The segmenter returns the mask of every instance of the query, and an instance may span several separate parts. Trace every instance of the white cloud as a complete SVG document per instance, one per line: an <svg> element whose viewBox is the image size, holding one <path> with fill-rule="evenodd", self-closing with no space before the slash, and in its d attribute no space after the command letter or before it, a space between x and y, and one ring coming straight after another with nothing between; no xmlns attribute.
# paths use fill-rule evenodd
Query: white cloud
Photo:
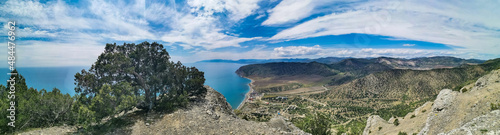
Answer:
<svg viewBox="0 0 500 135"><path fill-rule="evenodd" d="M302 46L276 47L272 50L266 49L267 47L263 45L259 45L249 51L241 52L228 51L222 52L217 52L208 50L196 51L192 56L172 56L172 60L177 61L181 61L187 63L198 62L196 61L215 59L229 59L233 60L244 59L264 59L295 58L309 58L332 57L352 57L357 58L376 57L380 57L413 58L420 57L443 56L450 56L462 58L487 59L495 56L480 53L466 52L458 50L440 50L418 49L385 49L363 48L323 48L319 46L308 47Z"/></svg>
<svg viewBox="0 0 500 135"><path fill-rule="evenodd" d="M202 47L208 50L225 47L240 47L239 43L261 38L260 37L246 38L241 38L225 34L223 31L226 26L223 24L231 23L231 21L238 21L252 14L259 7L257 4L259 0L245 1L236 1L216 0L212 1L198 0L192 0L187 2L190 9L190 13L177 13L176 18L172 18L171 23L173 30L162 36L161 40L172 43L179 43L185 49L191 49L195 47ZM229 20L225 20L216 15L216 13L220 13L228 11L230 15Z"/></svg>
<svg viewBox="0 0 500 135"><path fill-rule="evenodd" d="M269 18L262 23L264 25L274 25L286 23L290 22L294 22L309 16L312 12L314 8L317 4L312 1L314 0L282 0L277 6L270 10L270 14Z"/></svg>
<svg viewBox="0 0 500 135"><path fill-rule="evenodd" d="M192 11L203 10L202 16L210 16L214 14L215 13L219 13L227 11L229 12L230 19L234 21L238 21L254 13L255 10L259 8L258 3L262 0L189 0L187 3L192 7Z"/></svg>
<svg viewBox="0 0 500 135"><path fill-rule="evenodd" d="M23 40L23 46L19 46L19 52L22 59L19 64L23 66L80 65L84 63L88 65L88 60L94 61L97 56L95 52L100 52L103 48L99 46L111 41L120 42L142 42L142 40L161 40L167 42L166 45L177 44L187 49L209 50L224 47L240 47L239 43L261 38L260 37L244 38L229 35L223 31L239 21L253 14L259 8L258 4L259 0L213 0L209 1L197 0L189 0L184 7L175 7L182 4L169 3L152 1L137 0L128 2L120 0L116 1L92 0L85 4L77 5L70 5L62 1L50 1L45 3L37 1L23 0L9 0L0 6L0 20L7 20L9 15L25 28L16 29L17 37L39 38L44 40ZM7 33L4 27L0 32ZM228 17L220 17L221 13ZM23 52L31 55L22 55Z"/></svg>
<svg viewBox="0 0 500 135"><path fill-rule="evenodd" d="M316 45L312 47L300 46L294 46L280 47L274 48L274 55L276 55L280 57L294 57L301 56L314 55L318 55L321 51L322 50L319 45Z"/></svg>
<svg viewBox="0 0 500 135"><path fill-rule="evenodd" d="M272 9L268 11L270 17L261 24L264 25L269 25L271 26L297 22L311 15L319 13L323 13L328 12L345 10L349 3L356 3L361 0L334 0L336 1L330 0L283 0L276 6Z"/></svg>
<svg viewBox="0 0 500 135"><path fill-rule="evenodd" d="M385 49L363 48L322 48L317 45L313 47L296 46L282 47L275 48L271 55L277 58L296 57L308 58L331 57L354 57L358 58L373 57L380 57L384 56L386 57L409 58L421 57L440 56L449 56L465 58L471 58L486 59L492 56L489 55L452 50L440 50L418 49Z"/></svg>
<svg viewBox="0 0 500 135"><path fill-rule="evenodd" d="M25 41L23 42L17 42L16 48L16 67L49 67L72 66L90 66L104 50L104 46L92 41L73 43L61 43L41 41ZM6 67L7 59L0 59L1 66ZM0 49L0 54L7 54L7 49Z"/></svg>
<svg viewBox="0 0 500 135"><path fill-rule="evenodd" d="M500 52L500 22L500 17L493 14L500 12L500 8L494 8L500 5L499 1L480 1L482 2L470 1L439 2L433 1L417 1L409 0L392 2L384 0L379 0L362 3L356 3L349 5L354 8L348 11L338 12L316 18L282 31L270 38L272 40L278 41L299 39L329 35L338 35L354 33L362 33L389 36L399 38L439 43L466 48L470 52L477 52L493 54Z"/></svg>
<svg viewBox="0 0 500 135"><path fill-rule="evenodd" d="M415 46L415 44L403 44L403 46L410 47Z"/></svg>
<svg viewBox="0 0 500 135"><path fill-rule="evenodd" d="M271 54L272 54L272 51L264 49L267 47L264 45L256 45L254 48L248 51L243 52L227 51L221 52L217 52L209 50L195 51L192 55L188 56L172 56L172 60L175 61L181 61L185 63L191 63L204 60L217 59L229 59L233 60L244 59L267 59L282 58Z"/></svg>

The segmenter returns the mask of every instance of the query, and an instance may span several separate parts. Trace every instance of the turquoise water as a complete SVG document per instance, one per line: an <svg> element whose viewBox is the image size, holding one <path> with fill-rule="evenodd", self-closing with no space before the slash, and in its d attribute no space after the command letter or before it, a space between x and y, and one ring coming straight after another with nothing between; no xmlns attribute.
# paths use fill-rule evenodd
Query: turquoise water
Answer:
<svg viewBox="0 0 500 135"><path fill-rule="evenodd" d="M232 107L234 109L236 109L240 103L244 100L245 94L250 90L248 85L251 81L248 79L239 76L234 72L239 68L245 64L227 63L218 63L202 62L200 63L189 63L184 65L190 66L194 66L204 72L205 72L205 76L206 80L205 85L208 85L224 95L227 101Z"/></svg>
<svg viewBox="0 0 500 135"><path fill-rule="evenodd" d="M53 88L57 88L61 90L61 92L66 93L73 95L75 94L74 87L75 89L74 78L75 74L83 69L87 69L90 67L21 67L16 69L26 80L28 87L32 87L39 90L44 89L50 92ZM1 84L6 85L6 81L11 77L6 74L11 71L5 68L2 68L0 73L0 75L4 76L4 80L0 80Z"/></svg>
<svg viewBox="0 0 500 135"><path fill-rule="evenodd" d="M240 77L234 73L239 67L243 66L243 64L227 63L188 63L187 66L194 66L204 72L206 80L205 85L208 85L218 91L226 97L228 103L235 109L236 109L243 100L246 94L249 90L248 84L250 80ZM25 77L28 87L32 87L38 89L45 89L50 92L55 87L61 90L61 92L73 95L75 94L74 87L75 87L74 80L74 75L83 69L87 69L90 67L44 67L40 68L17 68L20 74ZM0 70L3 75L4 80L0 80L1 84L5 85L9 77L6 73L10 72L7 68L2 68Z"/></svg>

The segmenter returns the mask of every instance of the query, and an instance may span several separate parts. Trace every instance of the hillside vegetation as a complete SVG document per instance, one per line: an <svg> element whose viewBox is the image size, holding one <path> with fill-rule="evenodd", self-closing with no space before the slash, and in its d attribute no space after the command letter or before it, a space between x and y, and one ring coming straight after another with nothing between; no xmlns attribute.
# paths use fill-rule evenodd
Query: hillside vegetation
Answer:
<svg viewBox="0 0 500 135"><path fill-rule="evenodd" d="M252 119L265 120L279 110L282 115L290 119L297 125L307 125L307 119L315 114L320 113L325 114L329 119L331 123L331 131L338 134L344 133L351 134L361 134L365 127L368 117L375 114L386 120L395 117L402 117L413 111L418 107L429 101L433 101L441 89L447 88L459 91L461 87L474 81L493 70L500 68L500 59L495 59L487 61L481 64L466 64L451 68L438 68L430 70L396 68L385 63L377 62L380 58L371 60L361 59L347 59L341 62L335 64L327 65L333 72L338 72L334 76L342 75L352 77L341 84L332 83L333 79L326 82L325 91L316 93L292 94L266 92L264 97L259 101L248 103L241 109L239 116ZM253 79L260 80L259 76L248 76ZM278 97L288 97L284 100ZM279 75L274 78L281 78Z"/></svg>
<svg viewBox="0 0 500 135"><path fill-rule="evenodd" d="M382 119L376 115L370 116L366 127L363 134L385 135L383 134L395 134L399 132L405 132L409 134L440 134L444 133L452 135L475 134L496 134L500 133L500 111L495 106L500 103L500 70L494 70L494 71L478 79L469 85L471 90L459 92L447 89L441 90L435 101L429 102L415 110L407 114L403 117L398 117L400 125L396 126L394 125L395 121L392 119L388 121Z"/></svg>

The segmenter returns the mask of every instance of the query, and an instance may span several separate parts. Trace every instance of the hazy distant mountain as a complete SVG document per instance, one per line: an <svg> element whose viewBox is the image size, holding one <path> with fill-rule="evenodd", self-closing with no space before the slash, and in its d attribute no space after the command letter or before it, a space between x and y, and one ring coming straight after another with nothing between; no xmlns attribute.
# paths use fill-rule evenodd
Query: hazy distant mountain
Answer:
<svg viewBox="0 0 500 135"><path fill-rule="evenodd" d="M286 85L286 83L281 83L278 85L258 85L261 84L270 84L266 81L257 79L255 78L272 78L266 80L277 80L278 78L283 82L304 82L303 78L308 78L315 77L315 81L309 83L314 84L340 85L376 72L387 71L398 69L403 69L424 70L444 68L450 68L469 65L475 65L485 62L481 60L469 59L464 59L452 57L444 57L440 56L438 57L430 57L407 59L382 57L378 58L347 58L335 63L328 64L316 62L305 63L299 62L278 62L258 64L253 64L240 67L236 72L239 76L254 78L256 79L257 89L263 89L271 86L282 87L279 85ZM325 58L322 60L332 60L335 58ZM276 88L268 88L272 90Z"/></svg>
<svg viewBox="0 0 500 135"><path fill-rule="evenodd" d="M362 59L371 60L372 62L385 63L394 67L395 68L407 68L411 69L414 68L427 69L439 67L444 68L451 67L455 67L460 65L469 63L474 64L478 64L484 62L484 60L472 59L465 59L446 56L437 56L435 57L424 57L408 59L400 58L381 57L377 58L362 58L340 57L327 57L314 59L304 58L277 59L243 59L235 60L219 59L215 59L199 61L197 62L218 62L227 63L250 64L257 64L277 62L300 62L302 63L315 62L327 64L331 64L340 62L346 59Z"/></svg>
<svg viewBox="0 0 500 135"><path fill-rule="evenodd" d="M373 60L379 63L383 63L389 65L394 68L399 69L408 69L421 70L425 70L437 68L450 68L455 67L466 64L479 64L484 62L484 60L472 59L465 59L452 57L444 56L439 56L435 57L426 57L407 59L380 57Z"/></svg>
<svg viewBox="0 0 500 135"><path fill-rule="evenodd" d="M305 58L300 58L280 59L244 59L236 60L216 59L199 61L200 62L218 62L229 63L248 64L257 64L262 63L281 62L300 62L304 63L311 62L316 62L328 64L335 63L348 58L349 57L326 57L324 58L311 59Z"/></svg>

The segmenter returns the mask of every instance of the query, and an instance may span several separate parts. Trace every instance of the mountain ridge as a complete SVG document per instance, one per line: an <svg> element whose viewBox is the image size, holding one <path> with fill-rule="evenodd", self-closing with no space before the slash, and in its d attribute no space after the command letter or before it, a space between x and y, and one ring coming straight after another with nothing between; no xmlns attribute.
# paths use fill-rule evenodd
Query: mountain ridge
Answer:
<svg viewBox="0 0 500 135"><path fill-rule="evenodd" d="M446 69L449 68L471 65L476 65L484 62L485 61L470 59L468 60L459 58L439 56L440 57L431 57L407 59L393 58L383 57L367 59L363 58L347 58L335 63L329 64L314 62L305 63L301 62L277 62L247 65L240 67L235 73L243 77L247 77L255 80L255 84L256 90L270 91L272 89L282 89L279 87L287 87L290 85L301 84L301 87L293 87L296 88L315 86L328 86L340 85L368 75L373 73L400 69L423 70L428 70L440 68ZM305 81L304 78L308 78L308 80L316 80L314 81Z"/></svg>

